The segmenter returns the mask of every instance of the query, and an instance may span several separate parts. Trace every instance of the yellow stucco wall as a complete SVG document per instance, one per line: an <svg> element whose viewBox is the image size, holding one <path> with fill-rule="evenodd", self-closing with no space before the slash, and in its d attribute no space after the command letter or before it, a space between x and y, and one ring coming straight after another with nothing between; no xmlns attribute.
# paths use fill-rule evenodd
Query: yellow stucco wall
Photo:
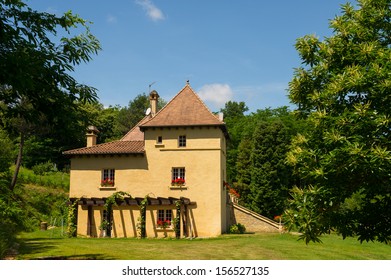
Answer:
<svg viewBox="0 0 391 280"><path fill-rule="evenodd" d="M145 132L145 156L106 156L76 157L71 160L71 170L70 197L107 197L117 191L126 191L134 197L143 197L147 194L151 197L186 197L196 204L189 206L189 228L194 236L204 237L209 236L216 236L226 231L226 193L222 185L226 175L225 166L225 139L220 127L197 127L193 128L150 129ZM122 208L113 210L114 219L113 230L114 236L123 237L129 237L134 235L134 224L130 221L137 221L139 213L137 206L134 210ZM153 237L161 237L166 235L174 234L173 231L157 231L155 221L157 208L148 207L150 211L147 215L147 235ZM173 167L184 167L186 171L186 184L182 187L171 187L171 172ZM100 187L102 169L115 169L115 185L112 189ZM78 234L87 235L88 211L80 206L78 217ZM94 208L93 214L89 213L94 217L96 228L100 226L101 212L98 208ZM187 147L178 147L178 135L185 135L187 140ZM163 140L163 144L155 144L159 135Z"/></svg>

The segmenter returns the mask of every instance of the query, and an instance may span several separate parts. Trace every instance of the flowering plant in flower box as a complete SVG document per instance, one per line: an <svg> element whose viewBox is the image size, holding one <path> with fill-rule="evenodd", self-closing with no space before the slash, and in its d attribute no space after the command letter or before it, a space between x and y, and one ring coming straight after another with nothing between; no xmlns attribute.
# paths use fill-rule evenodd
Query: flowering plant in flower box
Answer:
<svg viewBox="0 0 391 280"><path fill-rule="evenodd" d="M274 221L281 223L281 219L282 219L281 215L277 215L275 216L274 217Z"/></svg>
<svg viewBox="0 0 391 280"><path fill-rule="evenodd" d="M114 180L111 180L108 178L101 180L101 186L106 186L110 187L114 186Z"/></svg>
<svg viewBox="0 0 391 280"><path fill-rule="evenodd" d="M160 218L157 222L157 226L160 228L163 228L164 229L170 226L171 226L171 221L169 220L162 220Z"/></svg>
<svg viewBox="0 0 391 280"><path fill-rule="evenodd" d="M178 177L178 178L172 180L172 185L176 185L180 186L185 184L185 179L183 178Z"/></svg>
<svg viewBox="0 0 391 280"><path fill-rule="evenodd" d="M238 192L234 189L233 188L229 188L229 193L234 196L238 198L240 198L240 196Z"/></svg>
<svg viewBox="0 0 391 280"><path fill-rule="evenodd" d="M231 195L239 199L240 198L240 194L233 188L232 188L228 182L223 182L225 187L226 187L230 195Z"/></svg>

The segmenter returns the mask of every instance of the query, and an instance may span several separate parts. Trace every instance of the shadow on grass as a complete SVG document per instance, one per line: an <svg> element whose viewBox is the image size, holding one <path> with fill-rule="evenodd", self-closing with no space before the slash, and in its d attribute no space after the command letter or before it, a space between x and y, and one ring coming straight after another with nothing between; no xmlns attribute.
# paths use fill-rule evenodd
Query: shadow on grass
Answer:
<svg viewBox="0 0 391 280"><path fill-rule="evenodd" d="M30 259L32 260L112 260L112 259L105 257L101 254L83 254L79 255L61 256L46 256L34 258Z"/></svg>
<svg viewBox="0 0 391 280"><path fill-rule="evenodd" d="M52 251L56 249L59 245L62 239L40 238L36 238L34 239L19 239L19 250L18 254L21 259L36 260L113 260L113 258L103 254L79 254L61 255L57 255L35 256L38 255L42 255L43 253Z"/></svg>
<svg viewBox="0 0 391 280"><path fill-rule="evenodd" d="M54 240L42 238L37 238L35 239L20 239L18 240L20 245L19 250L19 254L38 254L52 249L56 247L53 241Z"/></svg>

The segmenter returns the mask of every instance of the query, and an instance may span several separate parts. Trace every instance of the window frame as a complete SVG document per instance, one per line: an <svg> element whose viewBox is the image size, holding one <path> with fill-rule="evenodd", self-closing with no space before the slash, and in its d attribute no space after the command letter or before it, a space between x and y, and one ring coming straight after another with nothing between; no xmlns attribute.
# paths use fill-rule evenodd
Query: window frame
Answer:
<svg viewBox="0 0 391 280"><path fill-rule="evenodd" d="M101 187L105 187L110 188L115 186L115 169L113 168L106 168L101 170Z"/></svg>
<svg viewBox="0 0 391 280"><path fill-rule="evenodd" d="M157 136L156 143L158 145L164 144L163 143L163 137L161 136Z"/></svg>
<svg viewBox="0 0 391 280"><path fill-rule="evenodd" d="M186 168L184 167L172 167L171 174L171 183L174 185L185 185L186 181ZM180 179L184 181L177 182L178 179Z"/></svg>
<svg viewBox="0 0 391 280"><path fill-rule="evenodd" d="M157 219L156 226L158 229L167 229L165 228L172 229L173 227L173 210L171 209L158 209L156 214ZM170 222L168 226L165 226L161 225L159 221L163 221L162 222L166 221L169 220Z"/></svg>
<svg viewBox="0 0 391 280"><path fill-rule="evenodd" d="M186 135L179 135L178 138L178 146L179 148L183 148L187 146L187 139Z"/></svg>

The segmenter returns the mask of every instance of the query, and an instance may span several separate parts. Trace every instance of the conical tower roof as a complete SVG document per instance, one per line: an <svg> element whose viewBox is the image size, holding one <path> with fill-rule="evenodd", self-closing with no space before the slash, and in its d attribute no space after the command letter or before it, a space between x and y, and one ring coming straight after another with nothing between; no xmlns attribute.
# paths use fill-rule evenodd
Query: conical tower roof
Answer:
<svg viewBox="0 0 391 280"><path fill-rule="evenodd" d="M204 103L187 83L184 88L152 118L148 121L140 125L141 129L151 127L168 127L191 126L223 126L225 129L225 123L219 119L220 118L211 112Z"/></svg>

